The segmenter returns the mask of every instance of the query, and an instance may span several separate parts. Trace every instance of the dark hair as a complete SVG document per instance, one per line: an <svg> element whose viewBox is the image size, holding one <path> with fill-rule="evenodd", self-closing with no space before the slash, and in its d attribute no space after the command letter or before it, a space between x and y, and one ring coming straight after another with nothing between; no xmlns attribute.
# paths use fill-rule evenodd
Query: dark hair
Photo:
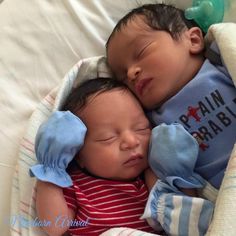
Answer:
<svg viewBox="0 0 236 236"><path fill-rule="evenodd" d="M68 110L75 114L86 105L89 97L90 96L96 93L100 93L111 90L119 88L120 89L128 90L128 88L122 83L116 80L109 78L97 78L95 79L87 80L81 83L78 87L74 88L68 97L62 109L63 110Z"/></svg>
<svg viewBox="0 0 236 236"><path fill-rule="evenodd" d="M160 30L168 32L174 39L178 39L178 38L184 29L192 28L190 27L199 26L192 20L187 20L184 15L184 11L175 7L171 5L161 4L146 4L132 10L119 20L112 32L107 41L106 46L107 47L111 39L116 32L118 32L137 16L144 16L145 21L149 27L155 30Z"/></svg>

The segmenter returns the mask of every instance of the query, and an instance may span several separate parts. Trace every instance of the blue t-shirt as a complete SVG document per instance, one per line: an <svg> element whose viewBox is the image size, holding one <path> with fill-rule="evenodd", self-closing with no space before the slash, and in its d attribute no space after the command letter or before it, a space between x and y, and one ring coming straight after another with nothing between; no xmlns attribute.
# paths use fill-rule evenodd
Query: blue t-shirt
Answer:
<svg viewBox="0 0 236 236"><path fill-rule="evenodd" d="M158 125L162 123L170 124L174 122L182 124L188 132L197 137L198 141L200 141L199 148L199 156L195 167L195 171L212 184L214 187L219 188L234 144L236 140L236 89L230 76L224 67L216 67L207 60L206 59L198 74L180 91L166 102L159 108L152 111L148 114L155 125Z"/></svg>

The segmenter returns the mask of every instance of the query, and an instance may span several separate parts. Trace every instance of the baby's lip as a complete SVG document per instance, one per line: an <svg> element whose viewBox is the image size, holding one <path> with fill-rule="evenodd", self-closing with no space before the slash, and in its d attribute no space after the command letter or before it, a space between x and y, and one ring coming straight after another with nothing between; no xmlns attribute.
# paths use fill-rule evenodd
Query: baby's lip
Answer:
<svg viewBox="0 0 236 236"><path fill-rule="evenodd" d="M153 78L143 78L145 79L141 79L136 83L135 88L136 91L138 95L142 95L145 88L149 83L152 79Z"/></svg>
<svg viewBox="0 0 236 236"><path fill-rule="evenodd" d="M126 160L123 164L126 166L132 166L138 164L143 158L144 157L140 154L133 154L127 159L129 160Z"/></svg>

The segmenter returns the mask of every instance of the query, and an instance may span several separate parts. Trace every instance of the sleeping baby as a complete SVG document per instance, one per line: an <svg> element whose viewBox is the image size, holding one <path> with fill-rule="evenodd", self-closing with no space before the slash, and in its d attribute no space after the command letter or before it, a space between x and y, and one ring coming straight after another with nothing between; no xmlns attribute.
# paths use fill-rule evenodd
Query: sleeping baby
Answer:
<svg viewBox="0 0 236 236"><path fill-rule="evenodd" d="M107 42L107 57L108 63L114 74L116 79L125 83L141 102L154 126L151 142L151 151L149 159L150 166L156 175L173 188L187 188L191 189L204 187L204 180L216 188L220 187L231 152L236 139L236 88L217 51L217 45L213 43L206 51L202 31L194 21L186 20L183 11L172 6L163 4L147 4L132 10L117 23ZM160 149L165 147L157 141L162 134L174 138L175 132L167 127L176 122L183 125L181 126L199 141L199 152L195 158L180 158L180 162L176 161L176 154L168 152L171 146L166 147L165 155L159 156ZM189 220L190 216L186 214L180 227L172 227L181 231L176 233L171 231L172 220L164 222L157 211L159 205L154 203L153 199L148 216L154 218L164 226L167 233L174 235L186 235L191 232ZM154 196L149 199L158 198L160 202L160 196L153 191ZM192 167L186 172L186 165ZM156 187L157 193L161 190ZM183 145L183 150L187 147Z"/></svg>
<svg viewBox="0 0 236 236"><path fill-rule="evenodd" d="M148 190L141 175L148 167L147 155L151 131L149 122L145 115L141 106L138 101L124 84L110 79L100 78L86 81L73 90L67 100L63 110L54 112L48 120L40 126L36 137L35 150L39 164L31 167L31 173L39 179L37 186L36 204L37 214L40 220L45 220L52 223L42 228L51 236L61 235L68 230L71 235L98 235L111 228L120 226L138 229L148 232L155 232L145 220L140 218L143 213L148 196Z"/></svg>

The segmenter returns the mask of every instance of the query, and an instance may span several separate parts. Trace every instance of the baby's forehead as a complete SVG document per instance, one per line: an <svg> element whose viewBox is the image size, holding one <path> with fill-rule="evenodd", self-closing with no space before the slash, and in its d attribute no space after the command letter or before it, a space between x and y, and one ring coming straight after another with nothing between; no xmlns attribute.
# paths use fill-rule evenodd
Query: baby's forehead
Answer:
<svg viewBox="0 0 236 236"><path fill-rule="evenodd" d="M108 121L111 122L112 118L121 116L123 120L128 118L134 121L141 117L145 117L144 112L139 102L133 93L127 88L119 88L99 93L98 92L95 96L91 96L87 104L77 115L80 116L85 123L89 121L94 124L100 125L100 124ZM127 115L124 114L129 114L126 116Z"/></svg>
<svg viewBox="0 0 236 236"><path fill-rule="evenodd" d="M151 27L149 26L147 17L143 15L139 14L136 14L134 15L127 20L127 22L121 25L119 30L118 31L118 32L124 30L128 28L128 29L133 28L131 29L144 30L149 30L150 32Z"/></svg>
<svg viewBox="0 0 236 236"><path fill-rule="evenodd" d="M149 26L147 22L144 17L145 16L139 15L138 15L133 18L132 18L126 23L122 25L114 31L107 45L107 49L109 49L110 44L111 46L111 41L113 45L114 43L114 39L116 47L118 42L118 46L119 45L124 42L128 42L129 45L132 46L134 42L135 40L135 42L139 41L139 39L151 33L155 32L155 30Z"/></svg>

